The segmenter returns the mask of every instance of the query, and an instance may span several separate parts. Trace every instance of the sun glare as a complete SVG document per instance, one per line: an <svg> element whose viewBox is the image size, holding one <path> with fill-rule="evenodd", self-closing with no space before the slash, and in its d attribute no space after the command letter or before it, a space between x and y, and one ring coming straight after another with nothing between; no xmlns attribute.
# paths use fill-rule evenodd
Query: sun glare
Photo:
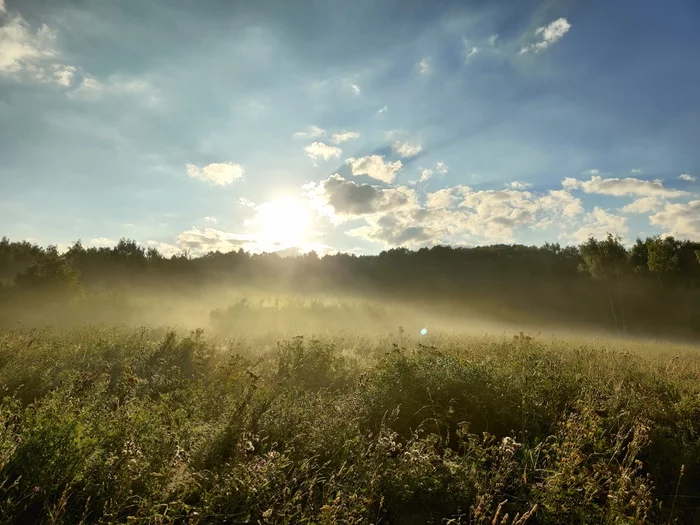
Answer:
<svg viewBox="0 0 700 525"><path fill-rule="evenodd" d="M292 198L281 198L259 206L256 220L259 231L259 242L265 245L283 247L299 247L306 239L311 219L309 213L302 203Z"/></svg>

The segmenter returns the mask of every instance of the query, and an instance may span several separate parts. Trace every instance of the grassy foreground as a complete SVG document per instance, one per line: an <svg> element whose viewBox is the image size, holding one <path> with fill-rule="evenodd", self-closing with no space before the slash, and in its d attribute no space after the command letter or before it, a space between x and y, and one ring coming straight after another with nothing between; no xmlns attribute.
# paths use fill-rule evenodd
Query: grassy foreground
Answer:
<svg viewBox="0 0 700 525"><path fill-rule="evenodd" d="M689 348L622 343L530 339L526 336L504 337L429 336L418 340L401 335L363 337L351 334L293 338L279 342L267 338L229 339L165 331L88 327L67 332L20 330L0 331L0 523L476 523L503 525L541 523L700 523L700 356Z"/></svg>

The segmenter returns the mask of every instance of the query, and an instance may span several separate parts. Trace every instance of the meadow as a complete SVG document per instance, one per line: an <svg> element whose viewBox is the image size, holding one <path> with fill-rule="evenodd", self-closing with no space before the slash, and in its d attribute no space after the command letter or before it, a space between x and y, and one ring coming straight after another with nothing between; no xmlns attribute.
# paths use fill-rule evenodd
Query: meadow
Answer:
<svg viewBox="0 0 700 525"><path fill-rule="evenodd" d="M96 325L37 329L19 324L0 331L0 521L4 523L363 523L414 524L700 523L700 359L696 347L630 339L555 337L504 331L496 335L431 330L421 337L419 325L346 330L328 320L353 316L340 305L324 320L323 307L295 305L292 319L321 319L294 332L245 331L247 304L239 302L212 315L212 327L196 330Z"/></svg>

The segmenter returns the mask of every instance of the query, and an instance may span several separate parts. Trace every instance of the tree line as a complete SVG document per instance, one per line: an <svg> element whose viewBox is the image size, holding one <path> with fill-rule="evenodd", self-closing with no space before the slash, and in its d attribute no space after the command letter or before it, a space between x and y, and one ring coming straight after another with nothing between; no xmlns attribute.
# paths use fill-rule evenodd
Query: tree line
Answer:
<svg viewBox="0 0 700 525"><path fill-rule="evenodd" d="M563 323L599 327L623 333L644 333L700 337L700 243L666 237L648 237L627 248L620 239L611 235L602 240L591 238L577 247L548 243L541 246L503 245L468 247L435 246L414 251L403 248L387 250L375 255L334 254L321 257L314 253L285 258L274 253L254 254L241 250L224 253L217 251L196 258L185 252L167 258L153 247L147 248L130 239L121 239L114 247L84 247L79 240L62 254L55 246L41 247L26 241L14 242L3 236L0 247L0 302L35 297L45 301L47 296L73 300L104 290L175 291L185 293L210 285L253 288L270 292L354 294L359 296L445 306L456 311L474 310L514 321Z"/></svg>

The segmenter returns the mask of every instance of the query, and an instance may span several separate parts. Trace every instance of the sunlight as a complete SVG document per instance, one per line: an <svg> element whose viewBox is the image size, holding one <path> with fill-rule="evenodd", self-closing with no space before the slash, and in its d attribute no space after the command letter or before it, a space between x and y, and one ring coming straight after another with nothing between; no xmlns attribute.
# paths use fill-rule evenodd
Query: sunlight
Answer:
<svg viewBox="0 0 700 525"><path fill-rule="evenodd" d="M308 210L303 206L301 202L293 198L282 198L262 204L257 208L256 225L258 227L259 243L267 246L298 247L306 240L311 220Z"/></svg>

